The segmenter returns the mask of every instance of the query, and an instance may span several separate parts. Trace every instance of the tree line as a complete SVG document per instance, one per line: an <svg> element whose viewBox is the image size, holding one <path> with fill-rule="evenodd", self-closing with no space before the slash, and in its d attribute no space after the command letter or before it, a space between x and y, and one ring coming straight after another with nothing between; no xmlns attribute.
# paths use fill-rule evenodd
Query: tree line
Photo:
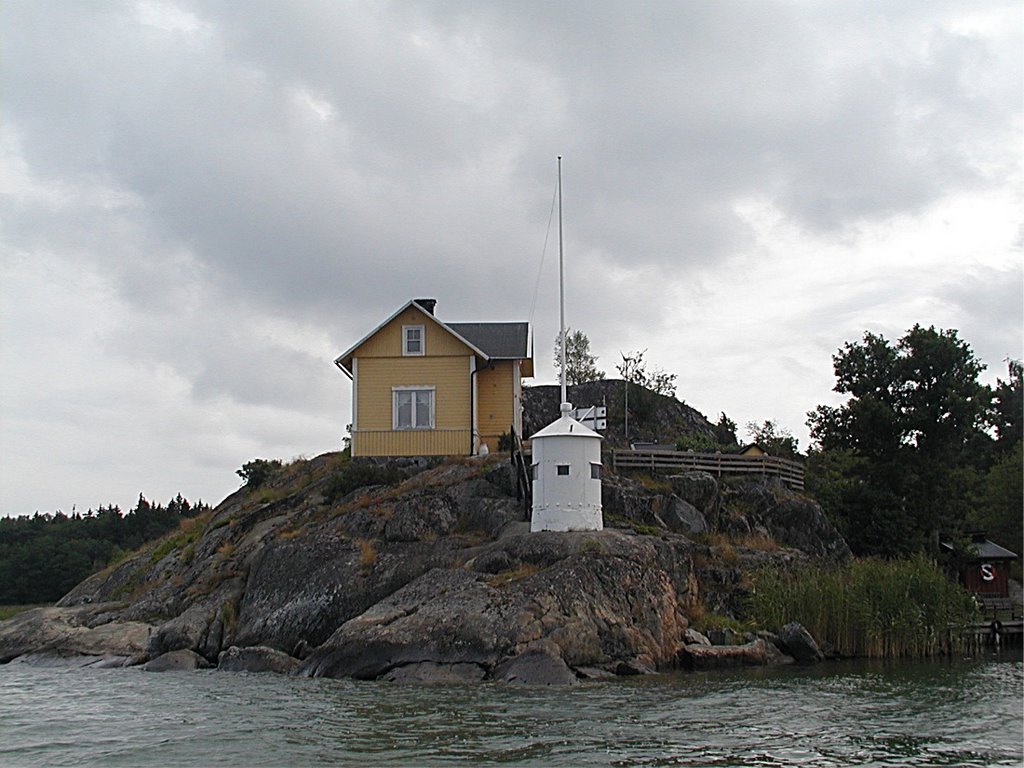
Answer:
<svg viewBox="0 0 1024 768"><path fill-rule="evenodd" d="M978 379L985 367L957 332L916 325L894 343L877 334L866 333L861 341L847 343L833 356L837 392L849 396L842 406L819 406L807 416L814 445L808 456L807 488L837 523L855 553L897 556L915 552L937 552L940 539L955 543L971 530L985 530L991 539L1020 555L1024 536L1024 495L1022 491L1022 362L1008 359L1008 374L991 388Z"/></svg>
<svg viewBox="0 0 1024 768"><path fill-rule="evenodd" d="M868 331L860 341L848 342L834 354L835 391L848 397L842 406L819 406L807 415L812 444L806 456L806 490L819 502L857 554L893 557L919 552L936 554L940 540L962 545L968 532L983 529L993 541L1021 555L1024 548L1024 489L1022 481L1022 424L1024 408L1021 361L1007 359L1007 375L991 387L978 380L985 367L957 331L916 325L895 342ZM617 369L624 380L637 384L631 416L641 416L653 393L675 396L675 375L656 369L648 371L643 351L626 354ZM570 330L566 336L566 373L569 384L603 378L584 332ZM712 434L681 435L676 442L679 450L737 451L736 424L722 412ZM801 458L791 432L772 421L747 423L746 432L773 456ZM555 369L561 371L561 337L556 340Z"/></svg>
<svg viewBox="0 0 1024 768"><path fill-rule="evenodd" d="M202 501L192 504L179 494L166 505L150 502L140 494L137 505L124 515L118 506L110 505L83 514L73 511L70 515L60 512L0 518L0 604L19 605L54 602L88 576L152 540L177 527L183 519L197 516L210 510Z"/></svg>

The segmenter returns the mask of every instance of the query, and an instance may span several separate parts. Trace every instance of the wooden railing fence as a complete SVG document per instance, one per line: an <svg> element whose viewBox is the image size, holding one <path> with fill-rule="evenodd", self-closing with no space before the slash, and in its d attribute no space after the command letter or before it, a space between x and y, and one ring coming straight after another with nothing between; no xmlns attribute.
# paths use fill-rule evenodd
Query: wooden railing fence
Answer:
<svg viewBox="0 0 1024 768"><path fill-rule="evenodd" d="M612 451L612 465L615 470L646 470L652 473L662 474L692 471L704 471L719 477L726 475L758 475L768 477L777 477L794 490L802 491L804 487L804 468L800 462L766 455L748 456L733 454L685 452L665 450L646 450L618 449Z"/></svg>

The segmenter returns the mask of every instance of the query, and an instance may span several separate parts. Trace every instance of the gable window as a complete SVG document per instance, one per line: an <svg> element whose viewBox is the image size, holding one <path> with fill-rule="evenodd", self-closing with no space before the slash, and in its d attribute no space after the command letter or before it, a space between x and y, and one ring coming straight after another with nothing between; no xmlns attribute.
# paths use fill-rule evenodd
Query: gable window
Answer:
<svg viewBox="0 0 1024 768"><path fill-rule="evenodd" d="M393 429L398 430L423 429L434 429L434 396L435 392L433 387L394 387L393 392Z"/></svg>
<svg viewBox="0 0 1024 768"><path fill-rule="evenodd" d="M562 476L569 476L570 465L560 464L556 466L557 475Z"/></svg>
<svg viewBox="0 0 1024 768"><path fill-rule="evenodd" d="M420 356L424 355L424 326L420 325L407 325L402 327L403 337L403 355L408 356Z"/></svg>

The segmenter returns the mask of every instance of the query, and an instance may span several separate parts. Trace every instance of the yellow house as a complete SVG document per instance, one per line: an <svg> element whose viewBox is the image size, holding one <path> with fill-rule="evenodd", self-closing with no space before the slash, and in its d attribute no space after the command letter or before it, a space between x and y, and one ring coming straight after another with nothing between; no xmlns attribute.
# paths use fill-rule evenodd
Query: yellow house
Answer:
<svg viewBox="0 0 1024 768"><path fill-rule="evenodd" d="M522 378L534 375L528 322L444 323L434 315L435 299L411 300L334 361L353 381L352 456L424 456L477 454L486 445L489 452L497 449L499 437L513 429L522 436Z"/></svg>

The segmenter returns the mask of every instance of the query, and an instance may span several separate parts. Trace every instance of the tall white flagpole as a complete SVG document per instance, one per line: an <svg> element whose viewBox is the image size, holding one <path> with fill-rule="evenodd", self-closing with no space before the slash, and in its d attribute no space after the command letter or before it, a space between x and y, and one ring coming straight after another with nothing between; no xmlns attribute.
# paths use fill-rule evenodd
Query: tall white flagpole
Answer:
<svg viewBox="0 0 1024 768"><path fill-rule="evenodd" d="M566 346L567 342L565 320L564 283L564 254L562 220L562 196L561 165L562 157L558 155L558 204L559 216L558 220L559 238L559 265L560 299L560 336L561 342L560 347L561 383L561 403L567 403L566 366Z"/></svg>

